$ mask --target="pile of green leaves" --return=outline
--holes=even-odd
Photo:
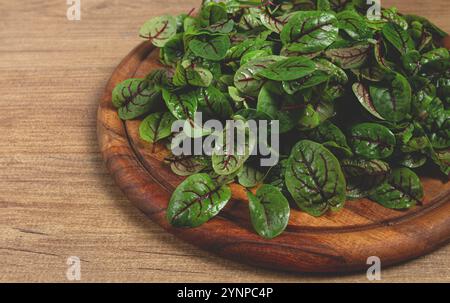
[[[167,162],[176,174],[189,177],[175,190],[169,204],[167,216],[171,224],[180,227],[197,227],[219,213],[231,198],[229,183],[238,181],[245,188],[258,188],[255,195],[248,190],[250,218],[257,233],[263,237],[272,238],[282,233],[288,223],[291,204],[314,216],[341,209],[347,199],[368,198],[388,208],[407,209],[421,203],[424,191],[415,170],[425,166],[433,167],[448,178],[450,171],[450,66],[449,51],[439,46],[445,33],[423,17],[401,15],[394,8],[382,10],[380,19],[370,20],[366,17],[367,7],[365,0],[295,0],[291,1],[228,0],[220,2],[205,1],[197,15],[163,16],[151,19],[140,29],[140,36],[151,41],[160,51],[160,59],[165,68],[153,71],[145,79],[129,79],[118,85],[113,92],[113,102],[123,120],[144,118],[139,129],[142,139],[151,143],[160,141],[167,142],[172,138],[171,125],[175,119],[193,120],[195,112],[202,112],[205,116],[223,121],[233,119],[280,120],[281,161],[274,167],[259,167],[259,157],[226,155],[168,157]]]

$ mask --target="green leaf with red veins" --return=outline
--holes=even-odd
[[[141,27],[139,33],[142,38],[151,40],[154,45],[158,47],[164,47],[167,42],[176,35],[177,30],[177,26],[175,17],[168,15],[163,15],[165,16],[156,17],[149,20]]]
[[[376,123],[363,123],[351,127],[349,139],[351,145],[354,152],[358,155],[368,159],[383,159],[389,157],[393,152],[396,144],[396,140],[395,136],[388,128]]]
[[[233,20],[222,20],[224,21],[220,21],[217,23],[213,24],[206,28],[206,30],[211,31],[209,32],[216,33],[227,34],[233,31],[235,24]]]
[[[247,188],[251,188],[256,186],[262,183],[266,176],[268,172],[269,167],[262,167],[255,165],[248,164],[244,164],[243,168],[240,171],[238,175],[238,180],[239,184]]]
[[[388,164],[380,160],[350,159],[345,159],[341,161],[341,165],[347,180],[347,198],[355,199],[367,197],[371,190],[372,190],[378,186],[388,178],[391,170]]]
[[[352,87],[354,93],[358,100],[365,109],[371,114],[377,118],[383,120],[385,120],[376,110],[368,90],[363,83],[354,83]]]
[[[119,117],[123,120],[131,120],[148,113],[161,101],[161,91],[149,81],[145,79],[127,79],[116,86],[112,93],[112,103],[118,110]]]
[[[260,15],[260,19],[263,25],[270,30],[279,34],[280,34],[283,28],[287,23],[289,20],[295,13],[292,13],[280,16],[275,16],[267,12],[265,12]]]
[[[184,155],[177,156],[171,155],[165,159],[165,163],[169,164],[171,169],[176,175],[183,176],[189,176],[198,173],[208,167],[209,163],[210,162],[208,158],[202,156]]]
[[[347,10],[342,12],[337,15],[338,21],[338,25],[339,29],[344,30],[352,39],[359,40],[366,39],[372,36],[371,32],[367,26],[364,20],[356,11]]]
[[[216,174],[223,176],[232,174],[241,169],[241,168],[250,156],[255,146],[256,142],[255,134],[251,133],[247,123],[243,121],[236,121],[236,124],[227,124],[227,128],[223,132],[220,138],[215,142],[220,142],[216,146],[212,153],[212,166]]]
[[[285,133],[295,128],[297,120],[301,111],[305,108],[306,104],[301,102],[293,102],[292,98],[287,97],[280,88],[280,87],[272,82],[269,82],[262,87],[258,97],[257,110],[270,116],[274,120],[279,120],[280,133]]]
[[[199,109],[209,117],[213,118],[217,118],[223,120],[229,119],[233,114],[233,110],[229,101],[225,95],[218,89],[213,86],[209,86],[208,88],[203,88],[200,92],[198,101]]]
[[[276,62],[270,65],[265,69],[261,70],[258,75],[274,81],[289,81],[301,78],[309,75],[313,73],[316,69],[315,63],[311,60],[305,57],[291,57]]]
[[[250,218],[255,231],[264,238],[268,239],[272,239],[280,235],[286,228],[289,221],[290,211],[289,202],[280,191],[279,189],[271,185],[262,185],[257,191],[255,196],[250,192],[247,193],[249,201]]]
[[[400,168],[394,170],[387,180],[373,191],[370,195],[370,199],[375,201],[385,207],[395,209],[407,209],[421,203],[424,195],[422,186],[419,177],[411,170],[407,168]]]
[[[203,24],[210,25],[216,24],[222,21],[227,20],[228,20],[228,16],[227,11],[225,6],[219,3],[216,3],[212,2],[205,5],[203,5],[200,14],[200,18],[203,23]]]
[[[412,90],[410,85],[406,78],[400,74],[395,74],[389,86],[373,85],[369,87],[370,96],[373,102],[373,104],[377,112],[385,119],[392,122],[399,122],[405,119],[411,113],[411,106]]]
[[[163,90],[163,98],[168,108],[173,115],[178,119],[193,120],[196,111],[198,106],[198,91],[193,91],[186,93],[171,92],[167,90]]]
[[[203,173],[190,176],[176,188],[170,199],[167,211],[167,219],[174,227],[196,227],[205,223],[218,214],[225,206],[231,198],[231,191],[227,185],[219,185],[211,179],[209,175]]]
[[[230,47],[230,38],[226,35],[212,36],[206,35],[201,36],[197,36],[189,42],[189,49],[197,56],[208,60],[215,61],[219,61],[225,58],[226,54]]]
[[[370,44],[363,44],[347,48],[340,48],[327,50],[325,53],[326,56],[339,65],[344,69],[350,69],[357,68],[363,65],[369,57],[371,46]]]
[[[314,216],[321,216],[330,209],[335,210],[342,208],[345,202],[346,194],[346,182],[339,162],[331,152],[320,144],[307,140],[303,140],[296,144],[291,153],[286,170],[285,177],[285,181],[288,189],[297,204],[301,209]]]
[[[347,140],[343,132],[335,125],[329,121],[325,121],[317,127],[312,130],[308,133],[308,138],[314,141],[322,144],[331,150],[347,156],[347,157],[351,157],[353,154],[349,146],[348,145]]]
[[[247,95],[255,97],[258,96],[260,90],[263,85],[267,80],[262,77],[258,76],[259,72],[265,69],[272,64],[285,58],[280,56],[269,56],[257,58],[245,64],[238,69],[234,77],[234,83],[236,88],[241,92]]]
[[[338,35],[337,19],[332,13],[315,11],[303,11],[297,13],[289,19],[288,23],[284,27],[280,35],[283,45],[287,47],[289,50],[309,53],[323,50],[333,43],[337,39]]]
[[[151,114],[144,119],[141,123],[139,129],[140,137],[145,141],[152,143],[154,143],[162,139],[166,138],[170,136],[172,132],[171,131],[172,124],[175,120],[172,114],[168,112],[164,113],[160,112]]]
[[[384,37],[403,55],[410,51],[415,49],[414,42],[407,31],[403,30],[399,25],[392,23],[387,23],[383,28],[382,32]]]

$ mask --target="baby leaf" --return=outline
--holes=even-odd
[[[368,57],[371,49],[371,47],[368,43],[359,45],[347,48],[343,48],[331,49],[325,52],[326,56],[330,58],[334,62],[341,66],[344,69],[348,69],[357,68],[364,64]]]
[[[206,30],[207,30],[213,33],[217,33],[226,34],[230,33],[233,29],[235,24],[234,21],[230,19],[231,20],[223,20],[213,24],[207,27]]]
[[[338,21],[338,25],[339,29],[344,30],[352,39],[359,40],[371,37],[371,32],[360,15],[354,11],[349,10],[345,10],[337,15]]]
[[[213,86],[209,86],[208,88],[203,88],[200,93],[198,101],[199,107],[202,112],[206,114],[212,118],[218,118],[224,120],[231,117],[233,113],[233,110],[228,100],[224,94],[218,89]]]
[[[161,49],[162,54],[162,58],[163,58],[165,63],[171,65],[175,65],[177,61],[181,60],[183,57],[184,53],[183,34],[177,34],[169,40],[167,42],[164,47],[164,48]]]
[[[249,188],[254,187],[261,183],[264,179],[267,173],[267,169],[264,170],[262,167],[255,167],[255,165],[245,164],[244,165],[241,171],[239,172],[238,177],[239,184],[240,184],[245,187]]]
[[[151,40],[154,45],[158,47],[164,47],[167,42],[176,34],[177,30],[177,26],[175,17],[168,15],[157,17],[151,19],[144,24],[141,28],[139,33],[141,37],[147,39]]]
[[[369,192],[386,180],[390,172],[390,168],[388,164],[382,161],[378,160],[352,159],[344,159],[341,163],[342,168],[346,177],[347,183],[347,196],[350,198],[355,199],[369,196]]]
[[[179,119],[192,120],[194,119],[195,112],[197,111],[198,101],[198,92],[194,91],[188,92],[187,93],[171,92],[167,90],[163,90],[163,98],[168,108],[175,118]]]
[[[154,143],[162,139],[169,137],[171,134],[171,128],[173,123],[175,119],[172,114],[168,112],[164,113],[158,112],[160,113],[155,113],[151,114],[144,119],[141,123],[139,128],[140,136],[143,140],[152,143]]]
[[[205,35],[203,36],[198,36],[189,42],[189,49],[197,56],[205,59],[215,61],[219,61],[226,57],[227,52],[230,47],[230,41],[228,35],[213,36]]]
[[[268,79],[278,81],[288,81],[297,79],[309,75],[315,71],[316,67],[315,63],[311,60],[305,57],[291,57],[276,62],[270,65],[266,68],[261,71],[257,74]]]
[[[270,49],[272,45],[269,41],[265,41],[261,39],[253,40],[249,39],[231,47],[228,51],[225,59],[230,61],[237,60],[238,60],[248,53],[257,50],[263,50]]]
[[[377,187],[371,194],[369,198],[388,208],[397,209],[407,209],[422,203],[423,193],[423,189],[419,178],[413,171],[407,168],[394,169],[386,182]]]
[[[271,185],[264,185],[256,191],[256,196],[249,192],[247,193],[249,201],[249,207],[252,224],[256,232],[261,236],[267,239],[271,239],[276,237],[282,233],[286,228],[288,224],[290,213],[290,209],[288,201],[280,191],[275,187]]]
[[[203,6],[200,13],[200,17],[203,22],[208,25],[216,24],[217,23],[228,19],[228,15],[225,6],[221,4],[212,2]]]
[[[157,103],[161,98],[160,90],[153,86],[151,82],[145,79],[127,79],[115,87],[112,93],[112,102],[115,107],[118,108],[119,117],[123,120],[127,120],[134,119],[149,112]]]
[[[319,216],[325,213],[328,209],[336,210],[344,206],[345,200],[346,182],[342,171],[339,162],[331,152],[320,144],[307,140],[303,140],[296,144],[291,153],[285,175],[285,181],[288,189],[297,204],[301,209],[314,216]]]
[[[408,32],[402,29],[399,25],[392,23],[387,23],[383,28],[382,32],[384,37],[403,55],[409,51],[415,49],[414,43]]]
[[[450,178],[450,149],[445,149],[447,150],[435,151],[431,150],[429,152],[433,161],[440,169],[443,174],[448,178]]]
[[[245,163],[246,157],[242,155],[233,154],[229,153],[230,154],[224,153],[226,154],[212,154],[212,165],[215,173],[219,175],[230,175],[238,171],[243,165]]]
[[[272,53],[267,50],[255,50],[253,51],[247,52],[247,53],[243,55],[241,59],[240,64],[243,65],[253,60],[258,58],[265,57],[272,55]]]
[[[299,111],[305,107],[305,104],[301,103],[295,103],[292,101],[299,101],[292,98],[286,97],[278,86],[269,82],[262,87],[258,97],[257,110],[267,114],[274,120],[279,120],[280,133],[286,133],[294,128],[299,115]]]
[[[332,14],[327,12],[311,11],[302,11],[304,12],[299,12],[292,16],[282,30],[280,35],[282,43],[290,50],[309,53],[323,50],[334,42],[338,35],[337,18]]]
[[[356,96],[358,100],[365,109],[374,116],[379,119],[384,120],[384,119],[376,110],[368,90],[362,83],[354,83],[352,87],[353,91]]]
[[[412,169],[421,167],[426,163],[427,159],[427,158],[424,154],[418,153],[408,153],[403,156],[399,161],[401,165]]]
[[[401,60],[404,68],[406,72],[410,75],[416,75],[420,69],[421,67],[421,62],[420,62],[422,58],[421,54],[418,51],[414,50],[406,53],[406,54],[402,56]]]
[[[189,176],[197,173],[208,167],[209,159],[201,156],[184,155],[176,156],[173,155],[166,158],[165,161],[166,163],[170,164],[171,170],[176,174],[180,176]]]
[[[293,81],[284,81],[283,83],[283,87],[287,94],[293,95],[298,92],[305,89],[314,87],[327,81],[331,78],[330,77],[327,73],[323,71],[318,70],[314,72],[313,73],[301,78]]]
[[[253,151],[256,142],[255,135],[251,133],[247,123],[243,121],[237,121],[234,125],[228,124],[221,137],[217,141],[221,143],[213,150],[212,157],[212,166],[215,172],[219,175],[231,175],[240,169],[250,156]],[[240,141],[244,138],[244,142]]]
[[[176,188],[170,200],[167,211],[167,218],[172,225],[176,227],[197,227],[205,223],[218,214],[231,198],[231,190],[225,185],[221,186],[217,185],[207,174],[201,173],[189,177]]]
[[[308,135],[309,138],[314,141],[322,144],[331,150],[335,150],[339,151],[343,153],[347,156],[352,156],[352,152],[349,146],[348,146],[346,138],[342,131],[335,125],[329,121],[325,121],[317,127],[311,131]]]
[[[173,80],[173,83],[177,86],[184,86],[188,84],[192,86],[205,87],[209,87],[213,79],[212,73],[208,70],[204,68],[198,67],[192,67],[191,64],[185,68],[182,64],[178,64]]]
[[[392,81],[388,87],[385,87],[377,85],[373,85],[369,87],[370,95],[373,101],[373,104],[377,112],[388,121],[397,122],[404,120],[411,110],[411,100],[412,92],[411,87],[407,80],[401,74],[395,74]]]
[[[349,81],[348,76],[345,71],[331,62],[326,59],[319,58],[314,60],[317,68],[317,71],[323,72],[330,76],[331,80],[336,82],[340,84],[345,84]]]
[[[266,80],[258,76],[259,72],[265,69],[272,64],[284,58],[283,57],[277,56],[268,56],[266,57],[258,58],[247,63],[239,68],[236,72],[234,79],[234,83],[236,88],[243,93],[252,96],[257,96],[261,88],[265,81]]]
[[[351,128],[350,133],[350,143],[355,153],[368,159],[383,159],[389,157],[393,153],[396,142],[395,136],[389,129],[379,124],[371,123],[362,123]]]
[[[260,17],[261,23],[267,28],[270,30],[279,34],[292,16],[294,15],[292,14],[288,14],[280,16],[275,16],[269,13],[270,12],[265,12],[260,15]]]
[[[385,71],[380,67],[377,65],[370,64],[366,64],[356,69],[352,69],[352,72],[359,78],[367,79],[367,80],[375,82],[378,82],[383,80]]]

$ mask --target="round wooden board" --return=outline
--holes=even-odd
[[[173,190],[183,179],[174,175],[162,161],[167,153],[163,146],[152,146],[139,139],[138,128],[140,121],[121,121],[111,103],[111,94],[115,85],[128,78],[135,77],[144,77],[152,69],[158,66],[158,54],[149,42],[144,42],[132,51],[115,70],[107,86],[98,110],[98,137],[101,150],[108,169],[118,185],[129,199],[152,220],[185,241],[228,258],[245,263],[279,270],[299,272],[345,272],[365,269],[368,256],[380,257],[383,267],[417,257],[429,252],[448,242],[450,238],[450,183],[433,176],[421,176],[425,192],[424,204],[408,211],[395,211],[384,208],[373,202],[366,200],[347,202],[344,210],[317,218],[293,209],[287,230],[276,239],[266,240],[260,237],[252,230],[244,194],[240,186],[232,186],[234,198],[218,216],[199,228],[191,229],[182,229],[171,227],[166,219],[166,208]]]

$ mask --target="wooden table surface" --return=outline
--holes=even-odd
[[[114,183],[105,168],[98,150],[96,135],[96,118],[97,104],[107,79],[118,63],[140,40],[137,36],[138,27],[150,17],[162,14],[187,12],[201,0],[81,0],[82,15],[80,21],[68,21],[66,17],[66,0],[41,0],[17,1],[0,0],[0,103],[1,107],[0,130],[1,141],[0,150],[0,281],[30,281],[65,282],[68,256],[78,256],[81,260],[81,281],[213,282],[367,282],[365,273],[339,276],[289,274],[259,269],[222,259],[178,240],[150,221],[130,204]],[[443,281],[450,282],[450,245],[425,257],[382,271],[382,281]],[[384,6],[396,5],[403,12],[421,14],[428,17],[445,30],[450,33],[450,0],[429,0],[389,1],[381,1]]]

